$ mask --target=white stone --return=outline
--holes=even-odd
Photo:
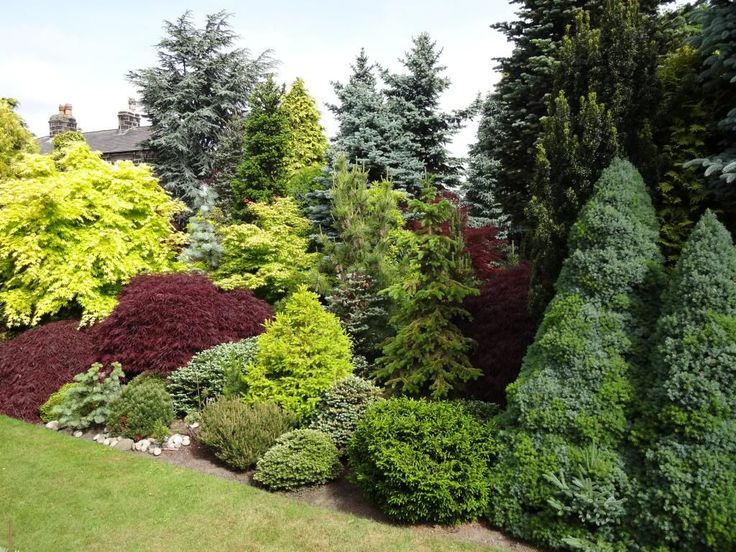
[[[183,436],[182,439],[182,443],[180,443],[184,446],[189,446],[191,442],[191,441],[189,436]]]
[[[143,440],[139,442],[140,446],[140,451],[145,452],[147,451],[150,445],[150,441],[146,439]]]
[[[76,437],[81,437],[83,434],[84,433],[80,430],[76,430],[78,431],[74,431],[73,436]]]
[[[193,429],[195,429],[199,427],[199,422],[193,422],[189,427]]]
[[[182,443],[182,436],[178,434],[174,434],[171,438],[172,441],[175,446],[180,446]]]
[[[60,425],[59,421],[54,420],[49,422],[44,425],[48,429],[55,430],[55,431],[60,429]]]
[[[105,438],[102,442],[103,445],[108,446],[110,445],[111,439],[109,438]]]
[[[152,449],[152,454],[155,456],[160,456],[162,452],[162,450],[160,447],[156,447]]]
[[[97,433],[93,438],[93,441],[98,442],[99,442],[100,438],[101,438],[101,434]]]

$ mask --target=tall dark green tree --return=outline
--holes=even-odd
[[[285,196],[286,158],[289,140],[289,124],[287,115],[282,108],[284,88],[279,86],[270,75],[265,81],[256,87],[249,101],[250,110],[245,121],[245,134],[243,142],[243,160],[237,170],[235,178],[232,182],[233,197],[235,202],[234,209],[242,214],[248,201],[269,201],[275,196]]]
[[[441,398],[449,396],[464,383],[480,376],[481,372],[470,363],[469,354],[474,342],[464,336],[457,323],[461,318],[468,318],[469,314],[462,303],[466,297],[478,294],[462,237],[457,209],[449,200],[436,201],[435,187],[426,186],[422,199],[411,199],[409,209],[422,222],[417,237],[417,247],[408,259],[413,268],[405,278],[388,288],[388,296],[398,305],[391,321],[397,332],[385,345],[376,375],[389,386],[404,394]]]
[[[256,84],[263,79],[274,63],[268,50],[253,58],[248,50],[234,47],[237,36],[229,24],[229,14],[222,12],[208,15],[203,29],[194,25],[191,12],[187,11],[174,21],[164,22],[165,36],[157,46],[159,65],[127,73],[128,79],[138,88],[145,111],[152,124],[152,134],[148,144],[154,155],[154,167],[162,185],[174,195],[185,200],[190,207],[198,208],[203,184],[210,182],[217,171],[214,161],[223,131],[232,120],[243,115],[247,108],[247,100]]]
[[[333,140],[333,148],[336,152],[345,154],[350,163],[363,166],[367,172],[370,181],[378,181],[386,177],[388,161],[391,145],[389,140],[391,124],[384,97],[378,88],[375,72],[376,65],[371,63],[362,48],[352,67],[352,72],[347,83],[332,82],[339,103],[327,106],[334,114],[339,124],[338,131]]]
[[[439,61],[442,51],[426,32],[413,39],[413,47],[401,61],[406,73],[392,73],[384,70],[383,77],[387,85],[385,92],[389,114],[393,122],[390,141],[391,147],[389,158],[389,177],[399,187],[413,194],[420,192],[422,181],[426,174],[431,174],[439,185],[453,185],[459,183],[459,163],[448,154],[447,145],[466,114],[462,113],[449,114],[440,109],[440,98],[450,85],[450,80],[443,75],[445,68]]]

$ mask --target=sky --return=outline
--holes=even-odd
[[[135,88],[124,78],[128,71],[156,65],[156,44],[161,40],[163,20],[173,20],[189,8],[199,26],[207,14],[222,10],[232,13],[231,26],[240,36],[238,45],[256,54],[270,48],[278,61],[278,79],[289,84],[297,77],[303,77],[322,114],[322,123],[330,137],[336,133],[336,122],[324,104],[336,101],[330,81],[346,81],[356,55],[363,46],[370,59],[396,72],[402,68],[399,60],[411,46],[411,38],[426,30],[443,50],[441,60],[452,83],[441,99],[444,110],[464,108],[480,93],[486,94],[499,78],[493,58],[507,56],[512,48],[501,34],[489,28],[492,23],[512,19],[515,8],[505,0],[374,0],[370,1],[330,0],[303,2],[278,0],[260,1],[204,0],[187,2],[160,0],[114,2],[46,1],[4,2],[0,24],[0,97],[13,97],[20,101],[19,113],[36,136],[48,135],[48,118],[58,111],[58,104],[71,103],[81,131],[117,128],[117,111],[126,108],[128,98],[137,96]],[[454,138],[449,150],[455,155],[463,157],[474,140],[478,123],[472,122]]]

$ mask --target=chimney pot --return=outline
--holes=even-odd
[[[60,104],[59,109],[57,114],[50,116],[49,123],[50,136],[53,137],[64,132],[73,131],[77,131],[77,124],[76,120],[72,115],[72,105],[68,103],[64,104]]]

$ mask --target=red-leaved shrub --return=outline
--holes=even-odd
[[[54,392],[65,383],[70,382],[76,374],[83,372],[89,367],[89,357],[95,353],[91,330],[78,329],[79,321],[73,320],[65,320],[50,323],[28,330],[7,343],[0,344],[0,412],[7,415],[32,422],[39,421],[38,409],[48,398]]]
[[[468,393],[480,399],[505,404],[505,387],[517,378],[526,350],[532,341],[535,328],[534,322],[529,314],[527,300],[530,276],[530,267],[526,262],[509,268],[500,268],[488,273],[480,295],[466,299],[466,307],[473,317],[463,328],[465,335],[477,341],[477,346],[471,359],[474,365],[483,371],[483,375],[478,379],[468,384]]]
[[[133,278],[120,294],[118,304],[110,316],[96,327],[96,353],[93,359],[106,365],[115,361],[120,362],[127,375],[148,372],[165,375],[187,364],[195,353],[222,343],[236,341],[262,333],[264,321],[272,315],[271,307],[245,290],[221,291],[204,275],[192,273],[177,274],[142,275]]]
[[[497,271],[505,268],[499,268],[500,264],[504,259],[506,254],[505,251],[506,242],[498,237],[499,228],[491,226],[475,228],[467,227],[463,229],[463,237],[465,244],[465,248],[471,260],[476,277],[481,281],[485,281],[492,277]]]

